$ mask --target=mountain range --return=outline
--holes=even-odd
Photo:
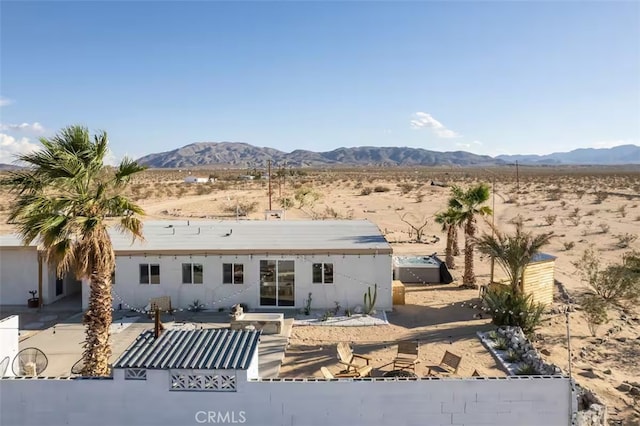
[[[640,164],[640,147],[635,145],[623,145],[612,148],[592,149],[578,149],[568,152],[561,152],[545,155],[502,155],[495,157],[475,154],[463,151],[440,152],[408,147],[362,147],[340,148],[331,151],[317,152],[306,150],[295,150],[289,153],[271,148],[254,146],[246,143],[236,142],[201,142],[190,144],[174,150],[146,155],[136,160],[141,164],[154,168],[179,168],[224,166],[239,167],[265,167],[269,160],[278,165],[286,164],[293,167],[362,166],[474,166],[503,165],[516,163],[535,165],[601,165]]]
[[[632,145],[622,145],[610,148],[582,148],[567,152],[560,152],[544,155],[501,155],[494,157],[461,151],[440,152],[408,147],[361,147],[341,148],[324,152],[317,152],[306,150],[295,150],[289,153],[271,148],[254,146],[246,143],[236,142],[202,142],[190,144],[174,150],[146,155],[136,160],[141,164],[154,168],[236,167],[265,167],[269,161],[278,166],[285,164],[292,167],[387,166],[473,166],[506,165],[517,163],[524,165],[627,165],[640,164],[640,146]],[[0,164],[0,171],[15,170],[21,167],[11,164]]]

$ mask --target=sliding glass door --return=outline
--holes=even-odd
[[[294,306],[295,302],[294,294],[295,282],[295,262],[292,260],[260,260],[260,306]]]

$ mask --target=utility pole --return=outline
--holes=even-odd
[[[271,212],[272,208],[272,192],[271,173],[271,161],[269,158],[268,163],[268,185],[269,205],[269,209]]]
[[[495,187],[496,181],[495,174],[493,174],[492,197],[492,237],[496,236],[495,235]],[[495,256],[491,256],[490,282],[491,285],[494,281],[495,258]]]
[[[517,159],[516,162],[516,176],[517,190],[517,194],[519,194],[519,167]]]

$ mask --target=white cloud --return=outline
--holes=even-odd
[[[2,107],[10,105],[13,103],[13,100],[0,96],[0,107]]]
[[[453,138],[461,136],[454,131],[445,127],[444,125],[434,118],[429,114],[424,112],[416,112],[413,119],[410,122],[411,127],[414,129],[419,129],[426,128],[432,130],[435,135],[441,138]]]
[[[10,164],[14,163],[17,155],[26,154],[40,149],[40,145],[30,142],[29,138],[24,137],[17,139],[12,136],[6,134],[0,133],[0,163]]]
[[[46,129],[38,122],[30,123],[24,123],[18,124],[0,124],[0,131],[12,131],[30,133],[40,134],[44,133]]]

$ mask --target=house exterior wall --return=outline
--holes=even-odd
[[[32,296],[27,292],[30,290],[38,290],[38,255],[36,247],[28,246],[24,247],[0,247],[0,304],[5,305],[27,305],[27,300]],[[43,297],[43,295],[38,294],[37,297]]]
[[[327,309],[335,307],[335,301],[339,301],[342,307],[354,307],[363,303],[363,294],[377,283],[378,289],[376,308],[382,310],[392,310],[392,271],[390,255],[360,255],[324,254],[297,256],[272,254],[234,255],[190,255],[143,254],[139,255],[117,255],[116,260],[116,270],[113,302],[116,309],[121,303],[124,310],[128,305],[138,308],[144,308],[152,297],[170,296],[173,308],[186,309],[196,300],[205,305],[207,309],[227,308],[237,303],[246,303],[250,309],[260,309],[260,260],[295,260],[295,308],[302,308],[310,292],[312,293],[312,309]],[[333,284],[312,284],[312,267],[313,263],[332,263],[334,269]],[[182,284],[182,267],[183,263],[203,264],[203,284]],[[243,264],[244,284],[223,284],[223,263]],[[160,264],[160,284],[139,284],[140,264]],[[86,293],[83,298],[83,307],[87,307],[88,298]]]
[[[19,318],[17,315],[13,315],[0,320],[0,364],[8,357],[9,362],[5,371],[4,372],[0,371],[0,376],[10,377],[14,376],[12,368],[12,364],[15,357],[19,350]]]
[[[573,395],[569,379],[560,377],[509,377],[498,379],[426,379],[413,381],[392,379],[327,381],[319,380],[238,382],[237,392],[171,391],[169,372],[149,370],[147,380],[99,379],[0,379],[0,424],[13,425],[113,425],[118,424],[155,425],[239,424],[264,426],[277,425],[307,426],[322,425],[498,425],[570,425]]]
[[[72,272],[67,273],[63,278],[62,293],[60,294],[56,294],[57,280],[57,275],[55,266],[51,265],[46,266],[46,263],[43,262],[45,272],[43,272],[43,290],[44,304],[49,304],[64,297],[80,292],[82,290],[81,281],[75,279],[75,277]]]

